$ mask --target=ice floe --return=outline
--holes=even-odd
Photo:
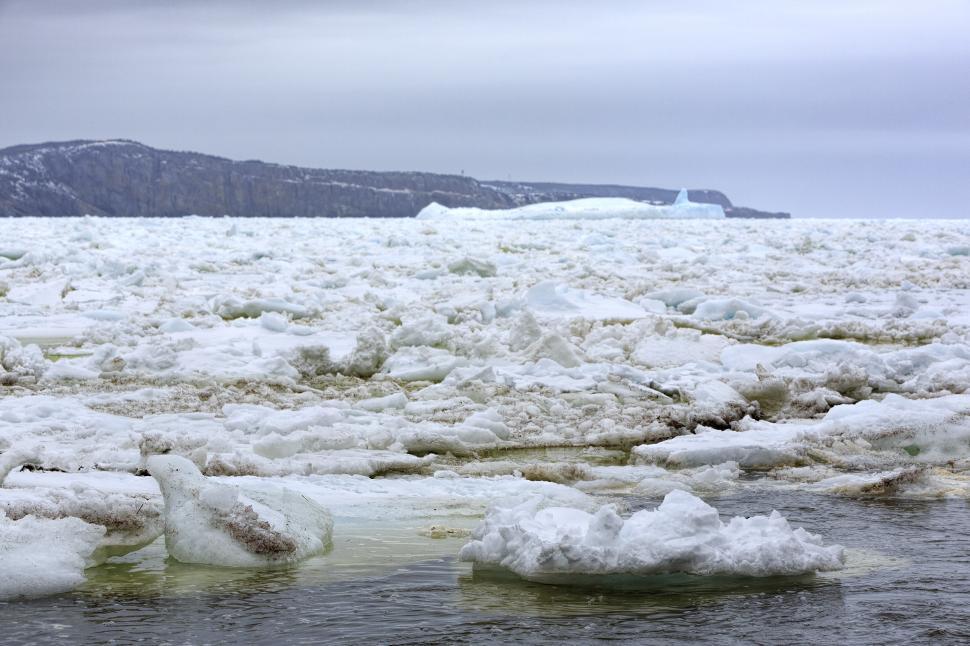
[[[927,400],[913,400],[889,394],[883,401],[867,400],[855,404],[834,406],[820,421],[779,423],[747,421],[736,430],[700,428],[694,433],[635,448],[633,454],[646,461],[673,465],[696,466],[733,460],[747,468],[763,468],[840,460],[861,465],[906,462],[940,464],[970,458],[970,395],[953,395]]]
[[[173,557],[183,562],[240,567],[293,562],[324,551],[331,543],[332,520],[328,511],[299,494],[285,489],[243,493],[231,485],[207,480],[192,462],[178,456],[153,456],[147,461],[148,470],[159,483],[165,502],[165,536],[167,549]]]
[[[70,591],[85,581],[84,571],[90,563],[89,558],[97,547],[104,532],[103,528],[72,517],[57,519],[40,518],[30,515],[15,520],[11,519],[0,509],[0,599],[40,597]]]
[[[575,289],[553,282],[547,281],[538,284],[529,289],[526,295],[526,302],[532,311],[540,315],[584,318],[590,320],[630,321],[647,316],[647,312],[641,307],[624,299],[612,298]]]
[[[562,583],[588,576],[632,575],[641,576],[677,573],[698,575],[749,576],[796,575],[841,568],[844,559],[842,547],[824,546],[820,537],[792,527],[779,513],[748,518],[735,517],[726,523],[722,522],[716,509],[687,492],[675,490],[667,494],[661,505],[654,510],[642,510],[625,519],[611,506],[604,506],[593,514],[576,508],[540,507],[535,499],[510,508],[493,508],[488,512],[482,525],[473,532],[471,542],[461,549],[460,558],[480,566],[502,568],[529,580]]]
[[[28,517],[53,520],[75,518],[104,529],[104,533],[96,543],[96,548],[88,556],[90,563],[100,563],[113,556],[120,556],[137,550],[150,544],[164,532],[161,500],[157,496],[125,492],[107,493],[97,487],[74,481],[62,487],[7,487],[0,490],[0,508],[12,521]]]

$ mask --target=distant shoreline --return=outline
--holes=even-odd
[[[621,197],[654,204],[671,204],[678,193],[675,189],[614,185],[497,181],[480,181],[467,176],[407,171],[370,171],[306,168],[255,161],[236,161],[199,153],[159,150],[128,139],[86,140],[18,145],[0,150],[0,216],[70,217],[87,215],[113,217],[184,217],[192,214],[208,217],[346,217],[411,218],[433,201],[445,206],[497,209],[591,197]],[[734,205],[723,192],[707,189],[689,189],[690,200],[700,203],[719,204],[729,218],[788,219],[791,214],[770,212]]]

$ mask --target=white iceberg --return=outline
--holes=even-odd
[[[709,219],[726,218],[723,209],[719,204],[696,203],[689,200],[687,190],[683,188],[672,205],[656,205],[625,198],[584,198],[566,201],[539,203],[508,209],[498,209],[492,210],[473,207],[461,207],[449,208],[433,202],[418,213],[417,219],[486,219],[519,220],[586,219]]]
[[[473,534],[473,540],[461,548],[460,559],[482,566],[508,570],[524,578],[539,582],[564,583],[586,576],[686,574],[696,575],[749,576],[797,575],[840,569],[845,558],[841,546],[824,546],[820,537],[799,528],[795,529],[776,511],[769,516],[736,517],[725,523],[721,521],[718,511],[690,493],[674,490],[667,494],[661,505],[654,510],[641,510],[625,520],[608,504],[593,514],[575,508],[555,507],[539,509],[540,500],[534,499],[512,508],[493,508]]]

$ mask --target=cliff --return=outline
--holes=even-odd
[[[412,217],[432,201],[451,207],[505,208],[530,203],[594,196],[612,196],[667,203],[673,200],[677,191],[651,188],[570,184],[494,182],[483,183],[466,176],[416,172],[384,172],[314,169],[252,161],[236,161],[198,153],[158,150],[127,139],[100,141],[75,141],[16,146],[0,150],[0,216],[76,216],[80,215],[172,217],[193,214],[212,216],[229,215],[263,217]],[[692,190],[689,195],[693,201],[719,203],[731,216],[733,207],[727,197],[718,191]],[[746,209],[747,217],[779,216]]]

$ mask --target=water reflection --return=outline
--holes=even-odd
[[[824,586],[838,587],[838,581],[814,576],[753,578],[749,577],[702,577],[689,575],[585,577],[575,577],[568,584],[554,585],[525,581],[512,574],[493,569],[473,568],[471,572],[457,577],[463,608],[469,611],[508,614],[547,615],[586,615],[598,612],[633,612],[650,614],[733,598],[790,592],[810,592]]]
[[[255,591],[272,592],[296,586],[300,576],[298,566],[294,565],[257,569],[231,568],[184,564],[167,557],[163,569],[144,569],[137,564],[127,563],[108,564],[101,567],[96,578],[87,584],[84,591],[92,597],[105,599],[156,598],[167,596],[186,596],[208,594],[247,596]]]

